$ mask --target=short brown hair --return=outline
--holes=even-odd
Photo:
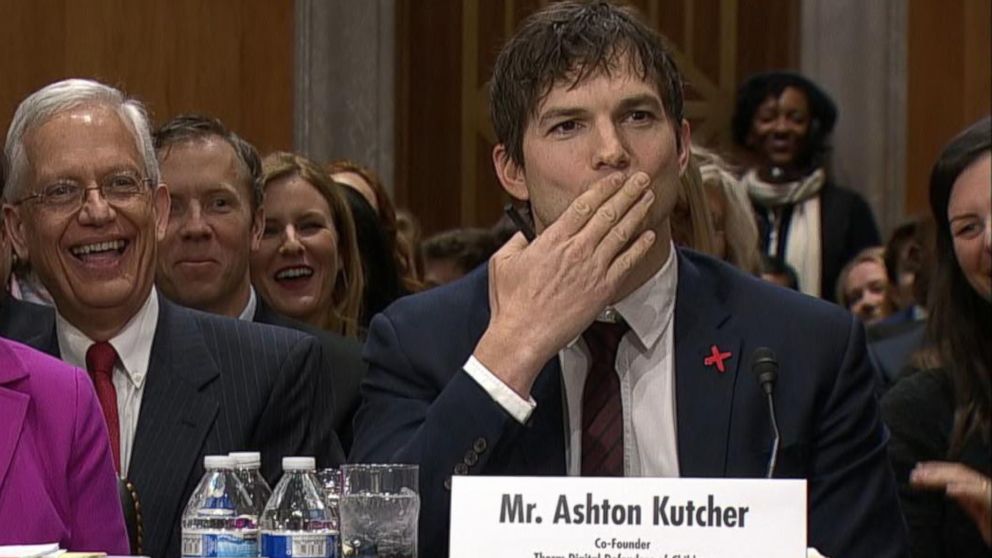
[[[174,117],[152,133],[152,137],[155,149],[160,159],[164,159],[167,155],[170,147],[176,144],[204,140],[211,137],[217,137],[227,142],[232,148],[244,167],[245,175],[248,181],[250,207],[254,212],[261,205],[263,196],[261,160],[255,147],[228,128],[217,118],[196,114],[185,114]]]
[[[643,79],[653,81],[675,127],[679,126],[683,118],[683,82],[682,77],[661,35],[645,24],[633,8],[616,6],[604,1],[564,1],[550,5],[527,18],[518,31],[507,43],[497,58],[490,86],[490,113],[498,142],[504,146],[513,162],[523,166],[523,136],[528,122],[535,113],[539,104],[557,83],[568,81],[574,87],[590,77],[602,73],[610,75],[626,64]]]

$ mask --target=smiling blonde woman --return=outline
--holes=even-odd
[[[259,249],[252,253],[251,264],[252,282],[262,298],[278,312],[317,327],[351,337],[360,337],[358,320],[361,310],[364,284],[353,219],[341,189],[320,167],[302,156],[284,152],[275,152],[263,160],[264,227]]]

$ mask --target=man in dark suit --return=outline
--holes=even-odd
[[[161,182],[143,106],[109,86],[86,80],[68,80],[48,85],[25,99],[16,111],[4,146],[11,173],[3,192],[5,224],[18,256],[28,260],[54,299],[57,313],[55,327],[36,336],[37,346],[90,372],[107,424],[116,467],[137,487],[144,517],[145,553],[154,556],[178,557],[180,549],[180,519],[185,504],[203,471],[202,456],[244,449],[262,452],[262,472],[271,483],[279,476],[281,456],[314,454],[322,464],[337,465],[344,457],[317,387],[323,356],[314,338],[295,332],[207,314],[180,307],[159,296],[153,286],[157,241],[165,231],[170,205],[168,189]]]
[[[199,115],[183,115],[171,119],[152,134],[163,183],[168,185],[171,201],[169,220],[164,237],[158,242],[156,285],[169,300],[198,310],[303,331],[320,340],[326,362],[321,375],[322,393],[334,394],[326,399],[334,403],[333,426],[346,450],[350,448],[352,419],[359,403],[359,385],[365,369],[358,342],[330,332],[325,332],[277,314],[257,294],[250,282],[249,263],[251,250],[256,249],[264,227],[262,168],[256,149],[217,119]]]
[[[905,555],[906,535],[885,453],[886,435],[875,403],[861,325],[834,306],[765,284],[704,256],[673,249],[668,222],[690,148],[689,128],[682,115],[682,78],[658,36],[629,11],[605,3],[565,2],[552,4],[529,18],[497,58],[490,90],[491,112],[498,141],[492,156],[501,184],[512,196],[530,203],[537,235],[529,244],[521,233],[513,237],[485,266],[453,284],[400,300],[372,322],[365,353],[369,364],[351,457],[355,460],[419,463],[422,507],[419,542],[422,555],[446,555],[451,474],[742,477],[764,477],[773,437],[765,397],[747,361],[758,346],[775,350],[780,367],[777,394],[782,443],[776,476],[809,480],[809,544],[832,556],[871,558]]]

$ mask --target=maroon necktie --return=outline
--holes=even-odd
[[[590,367],[585,382],[582,400],[582,437],[581,446],[582,454],[581,475],[586,476],[624,476],[623,415],[619,378],[615,366],[618,344],[630,327],[625,323],[610,323],[596,321],[583,333],[590,355]]]
[[[117,354],[110,342],[96,342],[88,348],[86,355],[86,363],[88,371],[94,384],[98,398],[107,426],[112,451],[115,470],[120,471],[120,430],[116,391],[112,381],[114,365],[117,359]]]

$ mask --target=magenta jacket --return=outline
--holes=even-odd
[[[105,424],[92,384],[84,372],[28,347],[0,338],[0,545],[57,542],[64,548],[74,551],[100,551],[125,556],[129,549]]]

